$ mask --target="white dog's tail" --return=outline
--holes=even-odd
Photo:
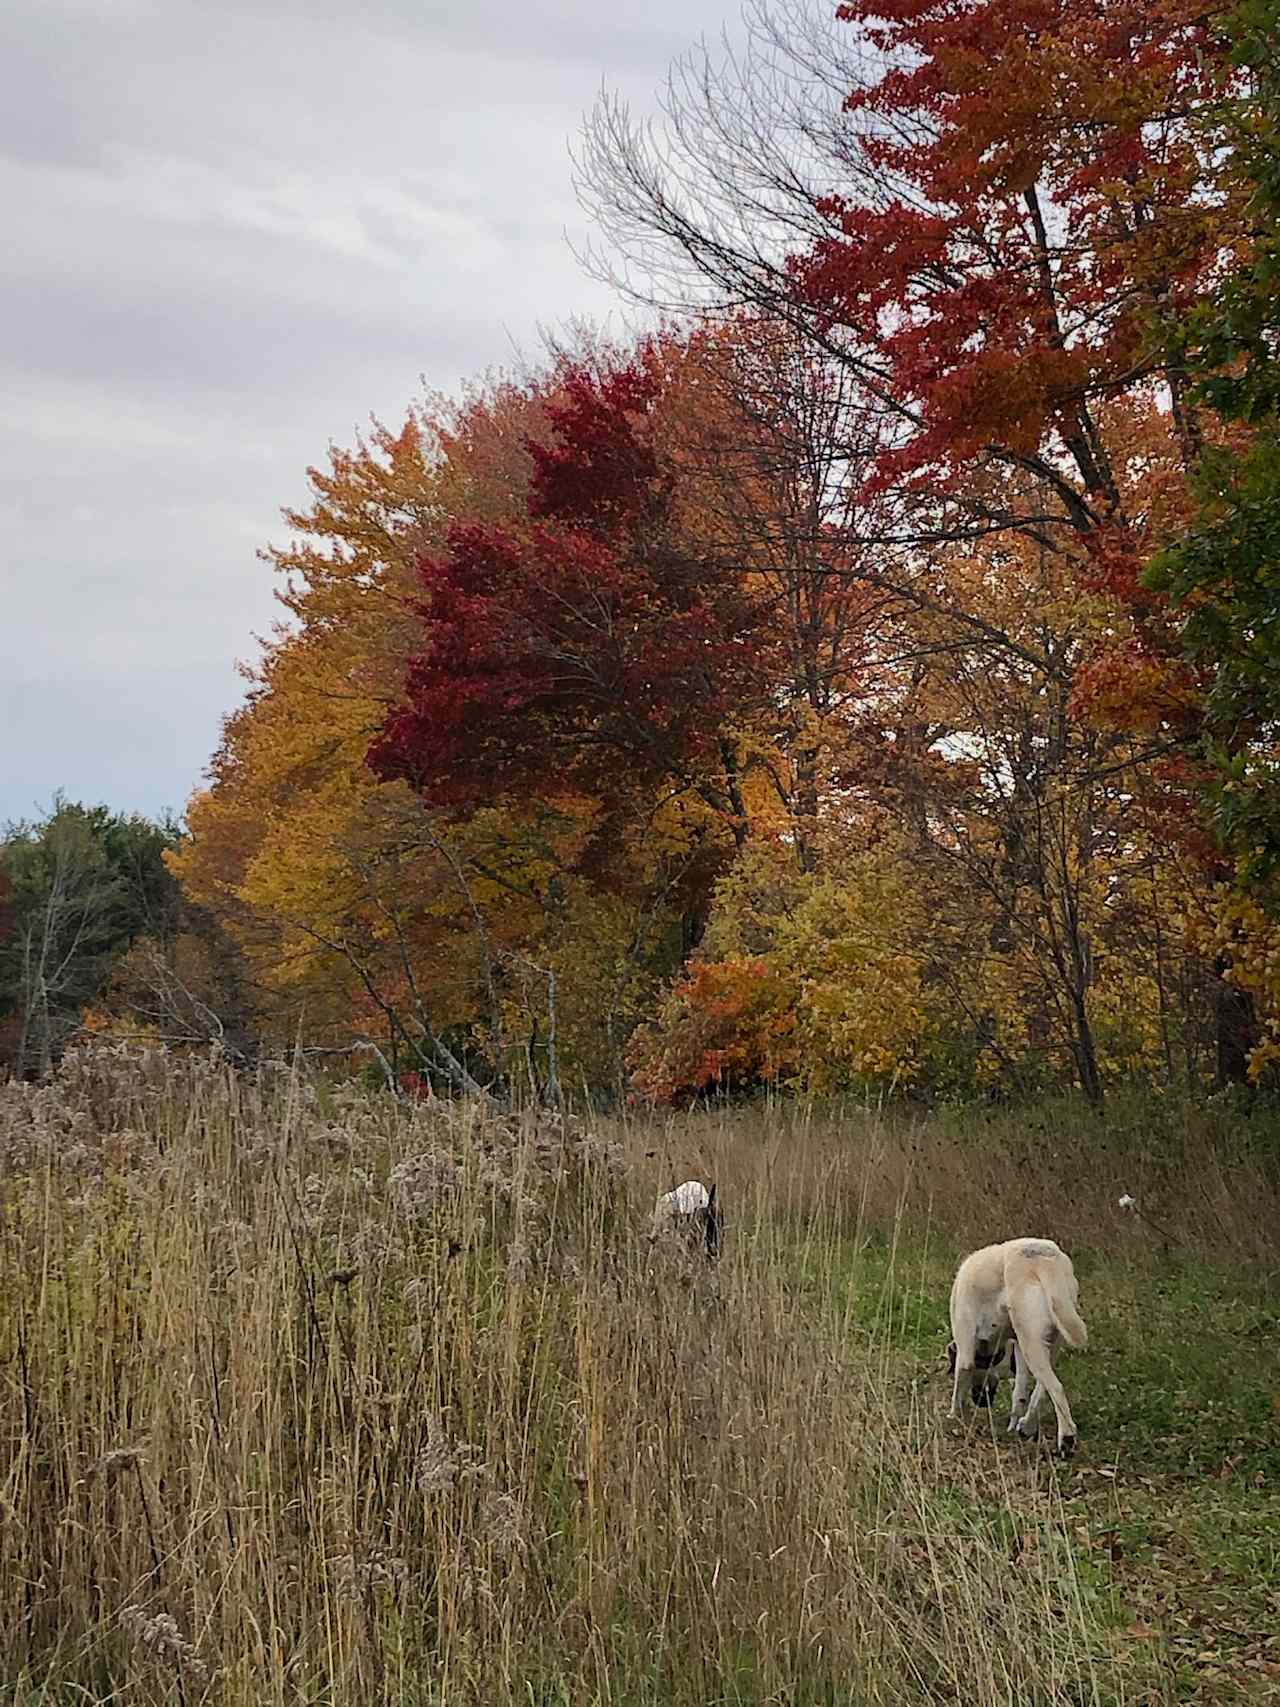
[[[1059,1262],[1037,1263],[1037,1276],[1043,1289],[1052,1319],[1063,1339],[1072,1349],[1085,1349],[1088,1341],[1087,1329],[1069,1292],[1063,1284],[1064,1276]]]

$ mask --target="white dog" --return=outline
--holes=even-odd
[[[1059,1453],[1066,1458],[1075,1449],[1076,1431],[1066,1394],[1052,1367],[1051,1352],[1059,1338],[1078,1350],[1087,1345],[1087,1330],[1077,1311],[1078,1286],[1070,1258],[1052,1240],[1021,1238],[982,1248],[964,1259],[956,1275],[949,1304],[953,1339],[947,1351],[955,1379],[950,1417],[960,1418],[967,1388],[975,1404],[990,1406],[998,1386],[1006,1351],[1015,1380],[1009,1430],[1025,1438],[1034,1434],[1040,1407],[1047,1392],[1057,1415]],[[1027,1396],[1033,1374],[1037,1381],[1029,1403]]]
[[[699,1181],[690,1180],[659,1197],[654,1209],[649,1237],[651,1242],[668,1228],[683,1228],[692,1233],[701,1233],[708,1256],[719,1256],[722,1224],[717,1204],[717,1188],[713,1182],[710,1190]]]

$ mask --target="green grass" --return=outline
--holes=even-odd
[[[1080,1431],[1079,1455],[1065,1466],[1051,1458],[1052,1418],[1035,1444],[1007,1438],[1008,1382],[990,1415],[972,1414],[963,1430],[944,1420],[950,1394],[945,1355],[952,1258],[941,1246],[879,1234],[851,1238],[796,1262],[793,1279],[801,1295],[838,1319],[848,1340],[875,1350],[888,1376],[888,1387],[905,1409],[914,1399],[933,1416],[944,1468],[931,1493],[938,1528],[1003,1546],[1016,1570],[1044,1543],[1044,1513],[1056,1509],[1073,1556],[1063,1567],[1110,1642],[1116,1697],[1130,1702],[1280,1700],[1280,1297],[1270,1277],[1168,1258],[1130,1263],[1085,1249],[1074,1254],[1091,1341],[1087,1353],[1057,1355]]]

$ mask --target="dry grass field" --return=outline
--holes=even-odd
[[[53,1084],[0,1086],[0,1699],[7,1703],[496,1704],[673,1707],[961,1702],[967,1706],[1280,1699],[1280,1199],[1273,1165],[1249,1156],[1245,1123],[1224,1113],[1160,1118],[1136,1103],[1087,1133],[1075,1106],[929,1117],[781,1106],[665,1119],[499,1116],[454,1103],[405,1104],[274,1068],[239,1076],[217,1062],[105,1050],[71,1057]],[[971,1246],[1022,1231],[1055,1236],[1075,1255],[1091,1350],[1060,1360],[1082,1435],[1078,1458],[1060,1465],[1042,1444],[1011,1444],[985,1415],[964,1432],[946,1422],[946,1297],[955,1260]],[[716,1180],[729,1218],[724,1256],[715,1266],[674,1238],[651,1249],[644,1228],[654,1193],[690,1176]],[[1128,1190],[1145,1219],[1116,1207]]]

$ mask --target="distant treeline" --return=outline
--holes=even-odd
[[[164,858],[181,840],[177,824],[71,803],[59,797],[44,816],[8,827],[0,840],[0,1070],[31,1078],[46,1074],[85,1025],[169,1040],[247,1042],[248,1003],[237,983],[238,954],[214,922],[186,901]]]

